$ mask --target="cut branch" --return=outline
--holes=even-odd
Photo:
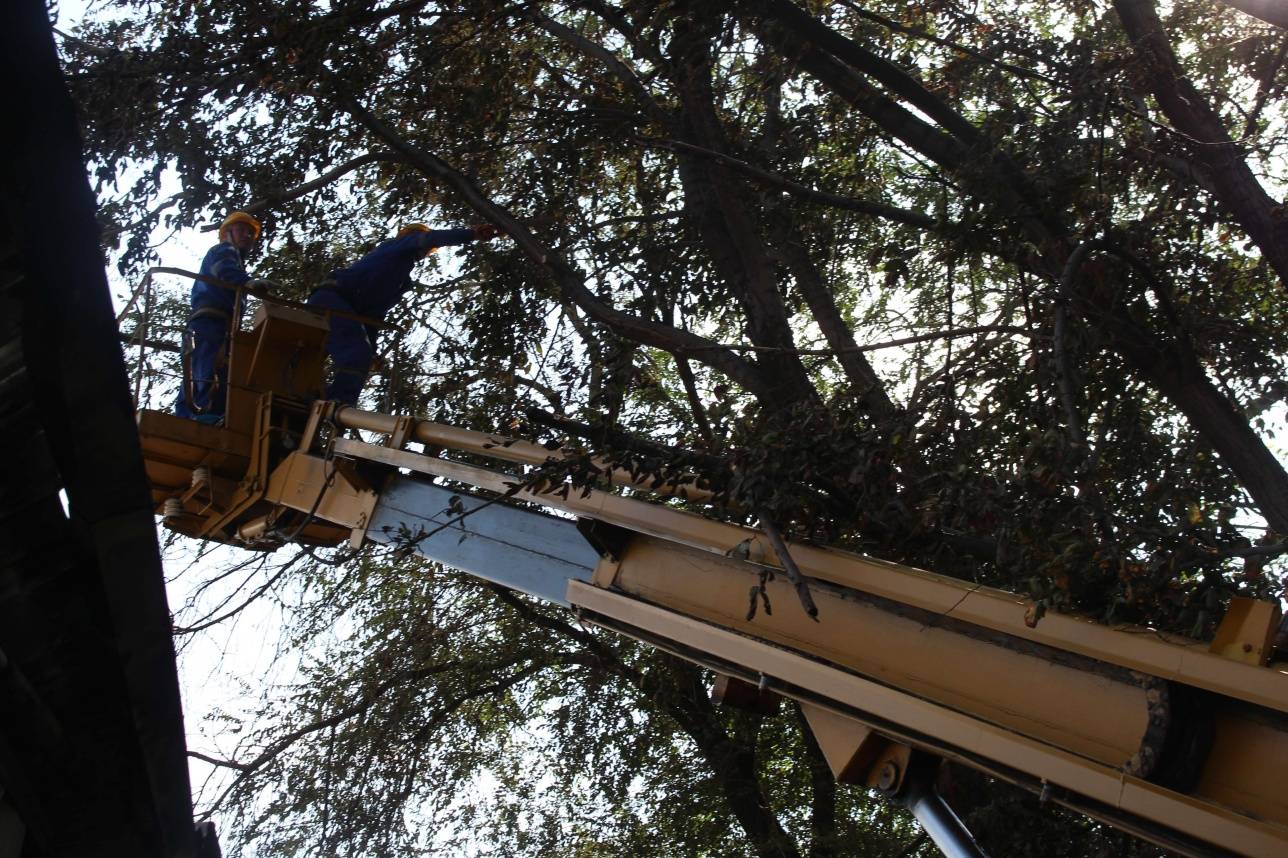
[[[781,533],[767,510],[762,508],[756,512],[761,526],[769,540],[782,567],[795,589],[803,609],[813,619],[817,621],[818,609],[809,590],[808,584],[791,554]]]

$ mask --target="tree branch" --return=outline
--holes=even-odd
[[[767,243],[751,214],[756,208],[743,183],[727,168],[695,165],[693,158],[679,158],[679,173],[685,201],[715,269],[743,310],[746,334],[755,345],[788,348],[794,345],[794,334]],[[672,57],[672,80],[683,112],[681,136],[710,152],[722,153],[728,148],[726,128],[716,109],[712,78],[711,32],[706,21],[677,18],[669,49]],[[775,412],[796,403],[814,400],[818,395],[798,357],[783,351],[766,352],[758,364],[772,387],[771,398],[761,402]]]
[[[844,36],[788,0],[760,0],[759,4],[765,17],[790,30],[809,42],[818,46],[863,74],[881,83],[893,93],[932,119],[953,136],[971,147],[980,142],[982,135],[976,127],[924,86],[914,77],[855,41]]]
[[[858,212],[928,230],[940,228],[940,222],[925,214],[859,198],[840,195],[811,188],[728,155],[678,140],[639,136],[635,139],[643,145],[679,153],[685,153],[709,159],[717,165],[728,167],[763,184],[779,189],[801,198],[831,207]]]
[[[832,858],[838,854],[837,825],[837,783],[800,704],[792,703],[792,707],[801,733],[805,762],[808,771],[811,788],[810,815],[810,839],[809,858]]]
[[[798,288],[847,377],[860,403],[879,421],[885,421],[896,415],[897,409],[887,392],[884,384],[855,342],[853,334],[842,315],[831,292],[810,256],[802,235],[795,225],[782,227],[785,234],[779,242]]]
[[[182,351],[181,347],[175,344],[165,341],[147,338],[140,342],[135,331],[120,331],[119,338],[122,343],[128,346],[136,346],[141,345],[152,350],[173,353],[179,353]]]
[[[818,609],[809,590],[808,584],[791,554],[781,533],[767,509],[759,508],[756,513],[762,529],[768,538],[782,567],[795,589],[802,606],[808,616],[817,621]]]
[[[791,349],[795,354],[804,355],[833,356],[854,353],[862,353],[934,340],[951,339],[983,333],[1000,333],[1032,336],[1033,332],[1026,328],[1018,326],[996,324],[957,328],[947,331],[941,331],[909,336],[892,340],[868,344],[822,349]],[[737,351],[762,352],[777,350],[776,347],[767,347],[729,343],[721,343],[713,347]]]
[[[1288,29],[1288,6],[1281,0],[1220,0],[1225,4],[1255,18],[1283,29]]]
[[[531,259],[549,272],[560,290],[568,300],[585,310],[588,315],[628,339],[674,352],[695,349],[713,352],[701,361],[721,372],[759,398],[771,401],[772,391],[766,384],[757,367],[725,349],[715,348],[710,340],[687,331],[625,313],[600,300],[585,284],[579,273],[556,252],[536,238],[527,227],[507,211],[490,200],[466,177],[436,156],[412,145],[346,93],[337,89],[336,97],[341,107],[371,132],[427,175],[440,180],[458,193],[466,204],[508,234]]]
[[[1054,78],[1037,71],[997,60],[967,45],[939,37],[923,29],[909,26],[862,8],[850,0],[839,0],[840,4],[858,16],[875,23],[887,29],[933,43],[971,57],[983,63],[1020,76],[1038,79],[1053,84],[1057,82]]]
[[[604,47],[587,39],[568,27],[554,20],[532,5],[520,11],[521,15],[546,32],[588,57],[598,60],[633,94],[648,117],[666,128],[673,128],[673,118],[656,100],[631,69]]]
[[[264,198],[245,205],[241,210],[251,214],[259,213],[273,206],[294,200],[323,187],[341,177],[355,170],[372,163],[396,161],[401,160],[390,152],[369,152],[343,163],[312,180],[280,193],[270,195]],[[218,222],[200,227],[202,232],[210,232],[219,229]]]
[[[732,737],[721,723],[707,695],[696,668],[673,657],[663,655],[658,658],[656,665],[636,686],[638,691],[675,722],[690,738],[707,764],[739,824],[760,858],[799,858],[799,852],[791,836],[783,829],[762,786],[757,766],[754,743]]]
[[[696,380],[688,359],[680,355],[676,355],[672,357],[676,365],[676,369],[686,393],[700,436],[709,451],[715,452],[717,448],[717,443],[704,406],[699,395],[696,385]]]
[[[1272,528],[1281,533],[1288,533],[1288,473],[1232,401],[1213,384],[1181,330],[1172,340],[1160,339],[1130,317],[1126,310],[1107,306],[1086,288],[1076,288],[1076,271],[1071,271],[1067,280],[1071,288],[1070,299],[1089,322],[1096,322],[1111,338],[1114,349],[1185,415],[1190,424],[1216,452],[1242,485]],[[1106,242],[1092,242],[1093,248],[1124,260],[1150,282],[1165,313],[1174,315],[1167,293],[1154,274],[1134,255]]]
[[[420,681],[439,674],[466,666],[465,662],[458,660],[445,662],[397,672],[362,693],[356,700],[325,717],[319,718],[288,732],[269,743],[256,757],[247,762],[217,759],[189,751],[189,755],[218,766],[234,769],[240,773],[220,794],[206,811],[201,814],[201,818],[207,818],[216,812],[226,797],[257,772],[304,737],[340,724],[349,719],[365,712],[381,699],[387,691],[399,684]],[[537,651],[523,650],[493,664],[476,666],[480,675],[486,676],[541,655]],[[487,687],[477,687],[475,697],[487,691]],[[530,670],[519,674],[530,675]]]
[[[1232,140],[1219,115],[1183,72],[1152,0],[1113,0],[1113,5],[1138,56],[1140,69],[1164,114],[1186,142],[1210,178],[1216,198],[1244,230],[1279,277],[1283,286],[1288,289],[1288,221],[1282,204],[1268,194],[1248,165],[1243,153]]]

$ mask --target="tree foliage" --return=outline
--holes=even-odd
[[[464,425],[574,443],[645,473],[699,473],[734,517],[757,510],[796,539],[816,539],[1033,595],[1039,607],[1208,635],[1232,593],[1278,598],[1288,511],[1288,476],[1272,445],[1283,420],[1288,224],[1283,205],[1288,33],[1211,0],[1055,0],[1051,3],[737,0],[722,2],[248,2],[217,7],[161,0],[108,3],[63,43],[110,243],[132,277],[149,265],[151,230],[210,222],[229,207],[251,208],[265,220],[267,245],[255,268],[297,296],[402,220],[493,221],[514,239],[464,251],[458,277],[437,266],[397,313],[371,404]],[[790,712],[759,720],[711,709],[692,668],[580,629],[557,612],[395,558],[369,557],[297,563],[286,578],[311,582],[295,614],[301,648],[332,618],[355,630],[247,735],[224,807],[237,809],[245,842],[285,854],[319,845],[363,855],[431,847],[423,820],[474,834],[480,852],[892,854],[911,837],[905,819],[817,775],[818,755]],[[459,792],[480,767],[494,773],[498,805],[484,812]],[[1077,831],[1080,844],[1109,835],[1043,812],[1033,832]],[[155,309],[161,327],[181,323],[172,295]]]

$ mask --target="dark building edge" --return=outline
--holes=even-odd
[[[0,14],[0,103],[9,122],[0,135],[0,498],[0,789],[26,825],[22,856],[189,856],[195,853],[190,789],[170,619],[149,496],[95,219],[72,103],[63,82],[44,1],[10,0]],[[70,515],[65,515],[57,493],[65,489]]]

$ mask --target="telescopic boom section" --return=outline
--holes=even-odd
[[[1236,599],[1213,641],[1206,642],[1057,614],[1029,627],[1021,596],[829,548],[788,544],[818,609],[817,622],[803,611],[769,539],[756,530],[709,519],[642,496],[646,492],[701,502],[710,496],[682,476],[665,485],[638,484],[631,474],[603,466],[601,488],[571,491],[559,466],[572,452],[417,419],[367,412],[320,400],[325,319],[269,303],[260,308],[253,331],[233,334],[226,426],[210,427],[157,412],[141,411],[139,425],[158,512],[177,533],[270,551],[288,542],[323,545],[376,543],[397,546],[489,580],[568,607],[584,621],[622,633],[712,669],[718,676],[714,695],[726,704],[766,709],[785,696],[799,702],[837,779],[870,786],[909,806],[948,855],[980,855],[965,829],[934,792],[932,771],[943,759],[965,764],[1186,855],[1288,855],[1288,797],[1278,784],[1288,765],[1288,674],[1271,658],[1280,612],[1275,604]],[[749,597],[762,583],[771,611],[749,611]]]

